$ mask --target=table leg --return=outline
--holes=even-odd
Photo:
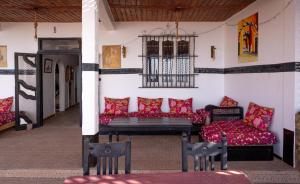
[[[182,172],[187,172],[188,170],[188,165],[187,150],[187,145],[188,139],[187,132],[182,132]]]
[[[113,171],[112,166],[112,157],[109,157],[108,163],[109,165],[109,174],[112,174],[112,169]],[[112,134],[109,134],[109,142],[112,142]]]
[[[90,141],[89,137],[85,136],[82,138],[83,142],[82,140],[83,148],[83,158],[82,162],[83,160],[82,166],[83,164],[83,175],[89,175],[89,147],[88,149]]]

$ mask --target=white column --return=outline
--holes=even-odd
[[[98,7],[98,0],[82,0],[82,102],[82,135],[93,135],[97,134],[99,129],[98,98],[99,66],[98,62],[97,41],[99,24]]]

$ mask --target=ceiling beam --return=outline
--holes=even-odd
[[[99,14],[100,20],[103,24],[106,29],[109,30],[115,30],[115,21],[108,3],[107,0],[102,0],[100,1],[99,2]]]

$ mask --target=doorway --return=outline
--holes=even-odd
[[[76,87],[74,87],[79,85],[79,81],[74,73],[75,73],[74,68],[78,68],[80,63],[79,58],[77,54],[69,54],[62,53],[58,54],[43,54],[41,55],[44,71],[42,76],[43,90],[43,119],[47,119],[54,116],[58,113],[62,113],[66,111],[70,108],[79,104],[75,101]],[[53,64],[53,72],[46,71],[48,62],[51,61]]]
[[[50,118],[57,115],[58,113],[62,114],[72,107],[76,105],[75,110],[79,112],[76,114],[81,114],[81,76],[81,66],[81,38],[39,38],[38,41],[39,50],[38,53],[44,70],[48,67],[44,66],[47,65],[47,60],[51,60],[52,64],[53,73],[46,73],[43,71],[41,76],[42,86],[42,99],[43,119]],[[81,116],[79,122],[79,126],[81,123]]]

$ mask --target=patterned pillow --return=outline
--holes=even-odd
[[[9,98],[0,99],[0,112],[10,112],[13,102],[13,97],[7,97]]]
[[[193,99],[191,98],[185,100],[175,99],[169,98],[169,103],[170,113],[173,114],[189,114],[193,113],[192,107],[192,103]]]
[[[221,103],[220,102],[220,107],[236,107],[238,104],[238,102],[229,97],[225,96],[224,97]]]
[[[128,97],[123,99],[119,99],[107,98],[105,96],[105,108],[104,113],[107,114],[114,114],[118,115],[123,114],[127,114],[128,112],[129,100],[130,98]]]
[[[159,98],[155,99],[146,98],[138,97],[138,112],[142,114],[146,114],[161,113],[161,108],[163,100],[163,98]]]
[[[271,108],[260,106],[252,102],[250,102],[248,108],[244,121],[247,125],[252,126],[258,129],[266,132],[271,124],[272,118],[274,113],[274,109],[272,108]]]

